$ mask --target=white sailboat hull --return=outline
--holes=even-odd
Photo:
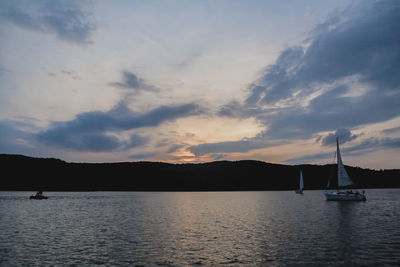
[[[354,192],[350,191],[334,191],[330,192],[325,192],[326,200],[331,201],[364,201],[366,200],[366,196],[365,195],[358,192],[359,191]]]

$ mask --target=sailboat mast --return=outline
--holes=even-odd
[[[340,174],[339,162],[341,157],[339,153],[340,153],[338,139],[338,137],[336,137],[337,149],[336,153],[337,163],[337,173],[338,171],[337,180],[337,190],[339,190],[339,186]]]

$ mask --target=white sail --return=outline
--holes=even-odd
[[[302,191],[303,191],[304,187],[303,179],[302,172],[300,169],[300,186],[299,190]]]
[[[341,157],[338,140],[337,138],[337,158],[338,176],[338,187],[348,186],[353,184],[348,175],[344,167]]]
[[[337,140],[337,151],[336,155],[337,159],[338,175],[338,190],[336,191],[330,191],[332,192],[325,191],[326,200],[341,201],[365,201],[366,199],[365,193],[364,191],[361,193],[357,191],[349,190],[339,190],[339,188],[353,184],[348,175],[344,167],[341,157],[339,146],[338,137]],[[328,186],[329,188],[330,181],[328,181]]]

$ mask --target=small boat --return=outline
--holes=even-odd
[[[298,194],[303,194],[304,185],[303,180],[302,172],[300,169],[300,179],[299,186],[299,190],[296,190],[295,193]]]
[[[340,152],[338,138],[336,138],[337,144],[337,149],[336,156],[337,160],[338,176],[337,191],[325,191],[326,200],[341,201],[366,201],[365,191],[363,189],[362,193],[356,190],[355,191],[351,190],[346,190],[342,188],[352,185],[353,183],[347,173],[343,164]],[[328,189],[330,186],[330,182],[328,179]]]
[[[48,197],[43,195],[43,192],[42,191],[38,191],[35,195],[31,195],[30,198],[31,199],[41,200],[44,199],[48,199]]]

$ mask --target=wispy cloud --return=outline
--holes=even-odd
[[[158,89],[146,83],[140,78],[132,72],[127,71],[123,71],[122,74],[122,81],[110,83],[112,84],[110,85],[120,88],[130,89],[136,92],[141,91],[154,91],[154,92],[158,91]]]
[[[61,76],[70,77],[70,78],[75,80],[80,78],[77,74],[77,73],[71,70],[62,70],[58,72],[49,72],[48,75],[52,77],[55,77],[59,75]]]
[[[53,0],[55,1],[41,0],[37,1],[18,0],[14,1],[0,1],[0,20],[4,23],[11,23],[24,29],[29,30],[56,35],[61,40],[77,44],[84,45],[92,43],[92,35],[96,28],[95,23],[93,22],[90,14],[85,7],[89,3],[86,1],[77,1],[73,0],[69,1]]]

